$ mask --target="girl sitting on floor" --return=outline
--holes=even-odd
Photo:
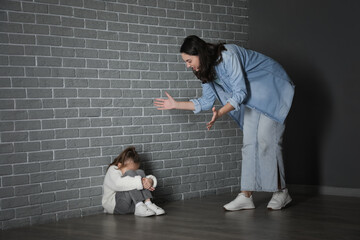
[[[102,205],[106,213],[113,214],[124,214],[133,213],[137,216],[145,217],[165,214],[164,210],[151,202],[152,195],[150,191],[154,191],[157,184],[157,180],[155,176],[151,175],[146,176],[143,170],[139,169],[140,163],[139,157],[134,147],[128,147],[117,157],[114,160],[109,166],[106,173],[103,186],[104,192],[102,200]]]

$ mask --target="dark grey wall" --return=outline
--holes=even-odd
[[[285,68],[296,84],[296,93],[292,110],[288,118],[287,129],[285,136],[285,150],[287,177],[288,183],[295,184],[314,185],[356,188],[360,188],[360,177],[358,173],[360,168],[360,146],[359,142],[360,134],[359,128],[360,118],[359,96],[360,84],[359,78],[360,28],[360,1],[329,1],[325,0],[317,1],[275,0],[250,0],[249,5],[250,31],[249,40],[249,47],[272,57],[280,62]]]

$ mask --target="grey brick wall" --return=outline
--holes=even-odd
[[[210,112],[195,115],[191,112],[173,111],[158,111],[152,106],[153,98],[163,97],[166,90],[176,98],[184,100],[201,96],[200,83],[186,67],[178,53],[179,46],[187,35],[194,34],[213,42],[225,41],[246,46],[248,33],[247,0],[106,0],[44,0],[10,1],[0,0],[0,218],[0,228],[4,229],[39,223],[50,222],[72,217],[79,217],[102,212],[101,202],[102,184],[107,165],[127,146],[134,145],[141,154],[144,170],[159,177],[159,185],[154,196],[168,200],[177,200],[235,191],[239,191],[241,132],[227,116],[218,121],[213,130],[207,131],[204,124],[212,117]]]

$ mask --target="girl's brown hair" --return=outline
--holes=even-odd
[[[118,166],[119,163],[123,165],[124,165],[127,160],[131,160],[135,163],[140,163],[139,155],[138,154],[135,149],[135,147],[131,146],[121,152],[114,160],[111,164],[109,164],[108,168],[113,165]]]

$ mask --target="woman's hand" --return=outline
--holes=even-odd
[[[161,99],[159,98],[155,99],[154,104],[154,106],[159,107],[156,109],[160,110],[164,110],[175,109],[176,107],[176,103],[177,103],[174,99],[174,98],[170,96],[166,91],[165,93],[168,98],[169,99]]]
[[[142,178],[142,182],[144,190],[145,189],[147,189],[151,191],[154,191],[155,189],[153,186],[152,188],[153,184],[153,180],[149,178]]]
[[[219,114],[215,107],[212,108],[213,116],[210,122],[207,123],[207,128],[209,131],[214,124],[215,122],[219,117]]]

